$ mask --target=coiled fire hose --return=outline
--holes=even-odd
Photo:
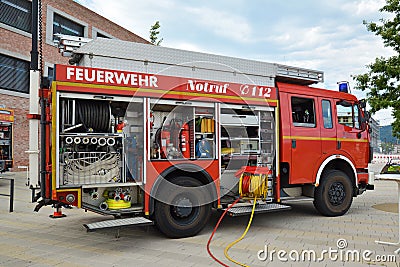
[[[239,242],[245,237],[249,230],[254,216],[257,199],[260,198],[265,197],[267,192],[267,185],[266,174],[270,171],[267,169],[257,174],[259,175],[252,175],[256,173],[256,169],[252,170],[252,174],[245,174],[244,169],[241,175],[239,185],[239,189],[240,197],[230,204],[221,216],[216,225],[207,243],[207,251],[210,256],[217,262],[222,266],[229,267],[229,266],[218,259],[211,253],[210,248],[210,244],[222,220],[230,209],[241,200],[243,196],[250,196],[254,197],[251,215],[249,221],[245,230],[239,238],[232,242],[225,248],[224,253],[225,257],[230,261],[236,264],[245,267],[249,266],[231,258],[228,253],[229,249]]]

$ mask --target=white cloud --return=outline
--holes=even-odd
[[[185,50],[198,52],[209,53],[210,53],[210,51],[203,47],[198,46],[197,44],[186,42],[178,42],[167,40],[165,42],[168,46],[169,47],[173,47],[173,48]]]
[[[90,8],[97,13],[124,27],[146,39],[148,39],[150,27],[158,20],[162,26],[165,19],[173,14],[172,10],[175,8],[175,0],[165,0],[161,1],[153,0],[140,1],[122,0],[115,1],[93,0],[79,0],[82,4]]]
[[[339,80],[349,80],[351,75],[355,75],[360,74],[366,71],[365,66],[369,63],[373,62],[375,58],[381,55],[389,56],[392,53],[389,49],[385,50],[381,42],[378,38],[372,38],[370,39],[351,39],[342,43],[337,43],[333,42],[322,45],[311,50],[305,50],[290,52],[287,56],[293,64],[299,62],[295,65],[304,64],[305,66],[309,65],[314,68],[318,68],[324,70],[327,83],[331,85],[336,83]]]
[[[358,1],[349,1],[344,4],[343,3],[342,10],[350,13],[355,14],[358,16],[365,16],[376,13],[385,3],[385,1],[383,0],[362,0]]]
[[[374,119],[379,120],[380,126],[387,125],[391,124],[394,120],[392,116],[392,108],[387,109],[381,110],[377,112],[373,115]]]
[[[305,51],[329,45],[335,46],[335,43],[340,45],[340,42],[345,42],[348,38],[352,38],[357,35],[357,32],[363,25],[343,25],[330,22],[320,22],[316,25],[311,27],[306,27],[299,25],[281,25],[275,28],[275,33],[268,37],[268,41],[275,43],[275,45],[282,47],[282,49],[290,51],[293,50],[303,50]]]
[[[150,26],[158,20],[162,26],[161,33],[166,32],[166,24],[169,24],[169,31],[178,30],[185,25],[191,25],[191,28],[199,27],[203,32],[209,32],[207,39],[210,39],[211,34],[239,42],[248,42],[253,40],[251,24],[245,17],[231,12],[214,9],[210,7],[199,7],[174,0],[167,0],[159,1],[155,0],[137,1],[124,0],[114,1],[92,0],[80,0],[81,3],[98,13],[145,38],[148,38]],[[179,34],[183,35],[184,31]]]
[[[199,23],[215,34],[238,42],[248,42],[253,40],[253,35],[252,28],[246,18],[236,14],[219,10],[214,10],[210,8],[200,7],[194,8],[190,7],[185,10],[193,15],[193,20],[195,23]]]
[[[180,49],[210,53],[220,53],[233,56],[262,60],[324,71],[325,75],[325,86],[336,89],[336,82],[340,80],[349,80],[354,88],[351,76],[366,72],[365,65],[373,62],[376,57],[392,55],[390,49],[384,48],[381,39],[368,31],[362,23],[363,19],[375,21],[379,18],[388,15],[379,13],[379,9],[385,4],[385,0],[333,0],[328,2],[312,1],[299,2],[291,1],[271,2],[259,0],[250,1],[234,0],[207,1],[149,0],[143,1],[131,0],[106,1],[102,0],[80,0],[80,2],[102,15],[143,37],[148,38],[150,26],[159,19],[161,26],[161,35],[164,39],[163,45]],[[363,97],[365,92],[356,92],[356,96]]]

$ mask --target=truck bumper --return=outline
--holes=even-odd
[[[370,172],[366,173],[358,173],[359,182],[358,186],[357,191],[356,190],[357,195],[361,195],[363,193],[367,190],[374,190],[374,186],[375,176],[374,172]],[[361,183],[360,181],[361,179]],[[365,179],[362,179],[363,178]]]
[[[368,184],[373,186],[375,183],[375,173],[373,172],[368,172]]]
[[[368,179],[367,190],[374,190],[375,178],[375,173],[373,172],[369,172],[368,175]]]

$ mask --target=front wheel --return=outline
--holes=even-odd
[[[170,189],[163,188],[158,192],[155,205],[154,216],[157,228],[165,235],[172,238],[179,238],[192,236],[201,231],[208,221],[211,214],[211,205],[209,202],[209,194],[202,187],[203,184],[194,178],[182,176],[181,177],[177,177],[170,181],[174,186],[166,186]]]
[[[344,172],[337,170],[331,170],[324,174],[319,185],[315,190],[314,197],[314,206],[322,215],[327,216],[340,216],[346,213],[349,209],[352,203],[353,195],[353,187],[352,183],[349,178]]]

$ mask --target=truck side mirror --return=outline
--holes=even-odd
[[[361,119],[361,125],[360,123],[361,129],[362,132],[366,130],[367,128],[367,121],[369,121],[364,118]]]
[[[361,109],[365,109],[366,107],[366,101],[367,100],[363,99],[359,101],[359,105]]]
[[[364,111],[364,116],[362,117],[360,117],[361,130],[363,131],[367,130],[367,124],[371,117],[370,112],[366,111]],[[369,130],[371,130],[370,128]]]
[[[369,121],[371,118],[371,113],[369,111],[365,111],[364,113],[364,117],[366,121]]]

